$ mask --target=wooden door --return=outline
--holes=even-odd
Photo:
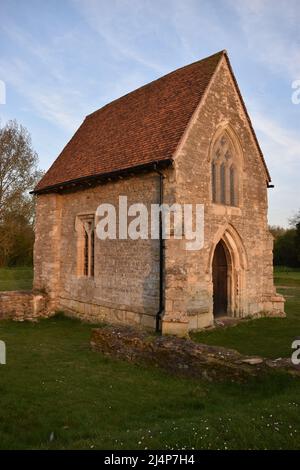
[[[224,246],[221,240],[216,247],[213,260],[213,312],[215,317],[227,315],[228,301],[228,268],[226,254]]]

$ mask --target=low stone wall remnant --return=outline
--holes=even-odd
[[[93,350],[100,352],[108,356],[136,363],[156,366],[176,375],[194,378],[203,378],[209,380],[223,380],[242,381],[270,370],[270,368],[283,369],[295,375],[300,375],[300,367],[293,366],[288,359],[272,360],[251,356],[244,356],[234,350],[221,347],[197,343],[191,340],[172,336],[151,336],[145,332],[127,326],[104,326],[106,327],[93,329],[90,343]]]
[[[5,291],[0,293],[0,320],[6,320],[11,319],[17,321],[22,321],[26,320],[30,321],[34,321],[40,318],[47,317],[50,315],[47,309],[47,301],[46,296],[29,291]]]

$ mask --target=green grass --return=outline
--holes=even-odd
[[[107,358],[89,349],[90,325],[58,316],[35,324],[30,323],[0,322],[0,338],[7,343],[7,365],[0,366],[0,449],[174,449],[178,448],[229,449],[300,449],[300,380],[279,373],[258,379],[251,379],[247,384],[214,383],[175,378],[153,368],[146,368]]]
[[[7,353],[7,364],[0,366],[0,449],[189,449],[300,449],[300,380],[278,372],[249,381],[245,384],[204,382],[172,377],[155,368],[147,368],[107,358],[90,350],[89,341],[92,326],[60,316],[36,323],[4,321],[0,322],[0,339],[6,341]],[[291,353],[290,346],[294,337],[300,334],[300,272],[276,271],[275,278],[280,290],[287,298],[286,308],[288,315],[286,319],[262,319],[248,322],[235,327],[200,333],[194,336],[200,341],[232,347],[248,354],[259,354],[270,357],[287,356]],[[24,281],[31,283],[32,272],[28,267],[11,270],[0,270],[0,288],[25,288]]]
[[[19,267],[15,268],[0,268],[0,291],[25,290],[31,290],[32,288],[33,271],[32,267]]]
[[[276,268],[274,273],[275,283],[280,286],[282,285],[285,286],[291,286],[300,287],[300,269],[280,268]]]
[[[287,357],[291,355],[291,345],[296,336],[300,336],[300,270],[287,271],[281,270],[275,270],[275,282],[278,286],[277,291],[284,295],[286,299],[285,309],[287,314],[287,318],[264,318],[242,323],[234,327],[223,328],[219,328],[193,334],[193,339],[199,342],[233,348],[244,354],[255,355],[259,355],[272,358]]]

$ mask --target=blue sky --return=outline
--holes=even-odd
[[[28,128],[32,136],[33,144],[39,155],[41,168],[46,169],[54,160],[86,115],[110,101],[172,70],[223,49],[227,50],[267,162],[275,188],[269,190],[269,220],[271,224],[288,225],[288,220],[300,207],[300,106],[292,103],[292,82],[300,79],[300,4],[297,0],[60,0],[0,0],[0,79],[5,82],[7,91],[6,104],[0,104],[0,116],[2,123],[14,117]]]

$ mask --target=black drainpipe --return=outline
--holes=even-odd
[[[159,217],[159,309],[156,315],[156,332],[161,332],[161,323],[162,315],[164,311],[164,243],[163,236],[162,213],[160,210]],[[159,177],[159,203],[161,207],[163,203],[163,184],[164,176],[162,172],[158,169],[155,164],[154,170],[158,173]]]

